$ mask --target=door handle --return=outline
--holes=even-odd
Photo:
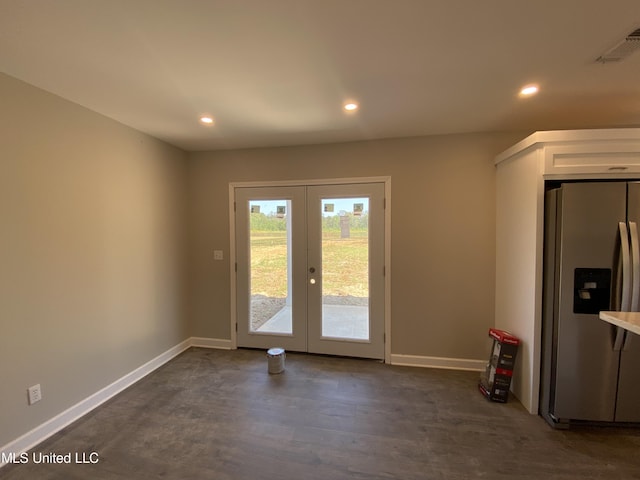
[[[314,267],[310,267],[309,270],[310,273],[315,273],[315,269]]]

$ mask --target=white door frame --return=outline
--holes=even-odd
[[[384,231],[384,261],[385,267],[384,290],[385,301],[384,322],[385,339],[384,346],[384,363],[390,363],[391,351],[391,177],[386,175],[381,177],[363,177],[283,181],[230,182],[229,187],[230,252],[229,257],[230,278],[231,282],[230,289],[230,316],[231,348],[236,350],[237,346],[236,324],[237,320],[236,302],[237,298],[236,284],[237,278],[236,263],[235,206],[235,189],[243,187],[305,186],[368,183],[384,183],[385,189]]]

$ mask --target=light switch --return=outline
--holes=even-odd
[[[223,260],[223,251],[219,250],[214,250],[214,260]]]

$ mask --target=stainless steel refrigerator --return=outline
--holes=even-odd
[[[581,183],[565,183],[548,190],[545,195],[545,246],[544,250],[543,337],[540,413],[551,425],[560,428],[583,422],[640,422],[640,336],[611,325],[599,319],[600,310],[638,311],[640,304],[640,250],[638,246],[638,226],[640,222],[640,182],[585,182]]]

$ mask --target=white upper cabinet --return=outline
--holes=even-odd
[[[533,150],[537,151],[541,172],[546,179],[603,178],[625,177],[640,174],[640,127],[619,129],[555,131],[536,132],[497,157],[496,164]]]

